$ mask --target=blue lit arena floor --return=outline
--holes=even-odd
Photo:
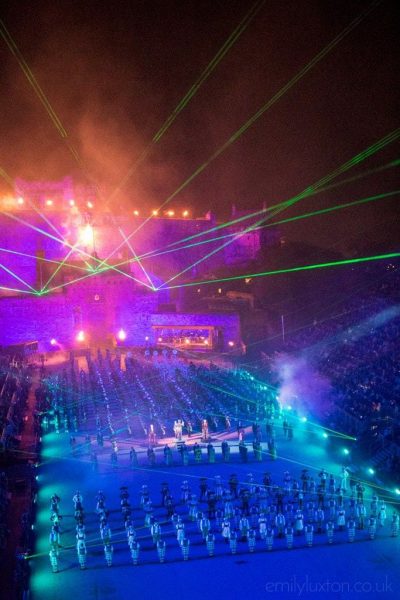
[[[265,542],[257,537],[255,552],[249,553],[247,543],[239,540],[236,554],[232,555],[229,547],[215,528],[215,555],[210,557],[195,523],[188,522],[188,507],[177,503],[177,512],[183,516],[190,543],[189,560],[184,562],[171,522],[166,519],[165,509],[161,507],[161,483],[167,481],[176,503],[180,498],[180,487],[184,479],[188,481],[193,493],[199,494],[199,477],[207,477],[211,489],[215,475],[220,475],[226,483],[232,473],[236,473],[240,482],[246,482],[248,473],[252,472],[257,483],[261,483],[265,471],[271,472],[273,482],[282,482],[284,471],[288,470],[297,478],[304,467],[324,469],[338,477],[342,466],[340,448],[328,450],[320,436],[311,436],[298,425],[293,442],[286,440],[281,431],[277,432],[278,459],[273,461],[266,457],[262,463],[256,463],[250,450],[248,463],[242,464],[236,451],[237,443],[234,438],[230,464],[221,463],[220,440],[213,441],[217,448],[216,463],[209,465],[203,450],[203,464],[195,465],[191,454],[189,466],[181,466],[178,455],[174,450],[174,466],[166,467],[163,462],[163,440],[157,452],[157,466],[153,469],[148,466],[144,445],[134,444],[139,453],[139,468],[131,469],[129,463],[130,440],[119,440],[118,470],[111,469],[110,446],[106,444],[101,454],[98,447],[98,470],[94,471],[82,436],[76,435],[78,449],[76,457],[72,456],[68,433],[49,433],[43,437],[42,463],[38,470],[39,495],[36,524],[37,544],[30,561],[31,573],[31,592],[33,600],[110,599],[115,600],[173,598],[207,599],[266,598],[399,598],[400,594],[400,537],[391,537],[390,525],[392,510],[387,492],[388,516],[385,527],[378,529],[375,540],[369,540],[367,530],[357,531],[355,543],[348,543],[347,531],[335,532],[334,543],[328,546],[325,533],[315,534],[313,547],[307,548],[304,535],[295,538],[293,549],[287,550],[285,539],[275,539],[272,551],[267,550]],[[167,546],[165,563],[161,565],[148,528],[144,528],[144,513],[139,506],[141,484],[147,484]],[[60,496],[61,532],[61,548],[58,573],[52,574],[49,561],[50,497],[55,492]],[[134,522],[141,548],[137,567],[132,563],[120,508],[119,490],[124,484],[128,487]],[[72,497],[77,488],[82,492],[87,540],[87,568],[80,571],[77,559]],[[95,507],[95,497],[99,489],[105,492],[114,551],[112,568],[106,566]],[[367,489],[365,504],[369,512],[371,489]],[[207,503],[198,508],[207,510]]]

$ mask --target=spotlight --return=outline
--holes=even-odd
[[[160,337],[158,338],[158,342],[162,342],[162,339],[164,338]]]
[[[308,417],[304,416],[302,417],[301,418],[302,423],[303,422],[307,422],[307,418]]]
[[[20,196],[17,200],[17,204],[19,205],[23,205],[24,203],[24,199],[21,197]]]
[[[94,206],[92,202],[90,201],[87,202],[87,207],[90,209],[92,209]]]
[[[343,452],[345,455],[349,455],[350,453],[350,452],[346,447],[345,449],[344,447]]]
[[[139,216],[139,211],[138,210],[134,210],[133,213],[135,216]]]
[[[45,204],[47,205],[45,206],[53,206],[53,200],[49,199],[47,199]]]
[[[220,288],[218,288],[218,294],[222,294],[222,289]]]
[[[85,332],[82,330],[80,330],[76,336],[76,341],[80,342],[84,342],[85,340]]]
[[[188,210],[184,210],[182,214],[183,217],[185,217],[189,216],[189,212]]]
[[[235,345],[234,341],[229,341],[228,344],[229,347],[233,347]]]
[[[288,411],[291,411],[292,410],[292,406],[290,405],[288,405],[287,408]]]
[[[153,216],[158,216],[158,211],[157,210],[153,210],[152,213]]]
[[[207,345],[209,345],[209,341],[208,340],[204,340],[204,344]]]
[[[50,341],[50,345],[52,346],[56,346],[57,344],[57,340],[54,338],[53,337]]]
[[[145,336],[145,340],[146,342],[149,341],[149,336]]]
[[[189,344],[190,342],[189,338],[185,338],[185,344]]]
[[[167,214],[169,217],[173,217],[175,214],[175,212],[173,210],[169,210],[168,212],[167,210]]]
[[[72,199],[69,200],[69,204],[71,207],[75,206],[75,201]]]
[[[368,473],[371,475],[374,475],[375,474],[375,470],[373,468],[369,467],[368,469]]]
[[[325,432],[323,432],[322,437],[326,439],[328,438],[328,434]]]
[[[93,242],[93,229],[91,225],[87,224],[85,227],[81,228],[80,235],[80,240],[79,240],[82,245],[87,246],[91,245]]]
[[[121,328],[118,332],[117,335],[117,339],[122,342],[123,341],[125,341],[127,336],[126,332]]]
[[[400,488],[395,488],[394,492],[395,492],[396,495],[400,495]]]

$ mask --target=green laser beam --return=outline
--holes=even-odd
[[[37,292],[35,291],[24,290],[12,288],[0,285],[0,290],[16,292],[19,293],[34,294]]]
[[[13,180],[8,174],[1,166],[0,168],[0,176],[9,184],[12,189],[14,189]]]
[[[336,205],[335,206],[310,212],[273,222],[258,226],[253,230],[256,231],[286,223],[336,211],[344,208],[348,208],[366,203],[388,198],[395,195],[399,194],[400,190],[376,195],[354,201]],[[235,232],[195,242],[174,248],[167,249],[159,252],[155,251],[154,254],[147,254],[139,256],[142,260],[146,258],[152,258],[171,253],[210,243],[235,236],[238,232]]]
[[[308,196],[322,190],[324,186],[328,183],[335,177],[339,175],[383,148],[388,144],[396,140],[400,134],[400,129],[397,129],[382,138],[363,151],[359,153],[332,172],[304,190],[299,194],[288,200],[272,207],[269,210],[275,209],[279,207],[283,209],[287,208],[296,202],[307,197]],[[119,270],[115,267],[108,265],[106,269],[100,270],[101,263],[92,274],[96,274],[110,268],[118,271],[127,276],[127,274]],[[254,229],[266,219],[263,219],[240,234],[242,235],[252,229]],[[7,213],[3,213],[29,226],[31,225],[16,217]],[[32,226],[35,229],[55,239],[54,236]],[[78,280],[83,278],[79,278],[68,283],[68,285]],[[201,262],[210,256],[208,255],[199,261]],[[216,253],[219,249],[214,249],[212,254]],[[167,284],[162,284],[159,289],[160,289]],[[281,211],[275,211],[273,215]],[[139,282],[146,286],[145,282]],[[95,259],[100,263],[102,262],[98,259]],[[185,271],[189,270],[189,266]]]
[[[152,289],[155,290],[154,285],[148,273],[144,267],[141,261],[133,248],[131,244],[127,239],[125,234],[122,229],[123,228],[119,228],[119,231],[124,240],[125,240],[128,247],[132,253],[134,258],[138,263],[144,274],[149,282]]]
[[[248,227],[242,231],[235,234],[234,237],[226,241],[226,242],[214,249],[209,252],[204,256],[189,265],[162,284],[156,289],[159,290],[166,287],[169,283],[206,260],[215,254],[219,252],[229,245],[236,241],[248,233],[249,233],[256,229],[259,225],[265,221],[265,218],[256,222],[255,224]]]
[[[161,248],[147,252],[137,256],[138,259],[142,260],[146,258],[151,258],[199,245],[205,244],[210,242],[217,241],[226,237],[235,235],[236,232],[215,238],[211,238],[176,248],[171,248],[185,241],[189,241],[217,230],[236,224],[245,220],[287,204],[287,201],[273,205],[269,208],[257,211],[234,220],[229,221],[209,229],[181,239],[166,246],[164,246],[165,250]],[[364,177],[376,172],[384,170],[393,167],[399,166],[400,160],[396,160],[384,165],[338,182],[331,184],[313,192],[310,196],[338,187],[347,183]],[[120,262],[115,265],[117,267],[133,262],[129,259]],[[269,227],[282,223],[280,221],[269,224],[263,225],[257,228]],[[312,212],[308,214],[312,217]],[[337,205],[338,208],[343,205]]]
[[[339,175],[345,172],[354,166],[380,150],[397,139],[400,135],[400,128],[391,132],[361,152],[354,156],[336,169],[305,189],[301,192],[287,201],[280,204],[280,208],[275,210],[272,214],[272,216],[284,210],[308,196],[316,190],[320,189]],[[207,254],[201,259],[193,263],[161,285],[158,289],[165,287],[172,281],[192,268],[205,260],[237,239],[233,238],[218,248]],[[242,231],[241,236],[254,229],[254,225]],[[268,215],[256,223],[256,226],[261,224],[271,216]]]
[[[279,203],[262,210],[251,213],[234,220],[228,221],[217,226],[215,226],[206,230],[178,240],[156,250],[150,251],[140,255],[141,259],[153,256],[158,256],[160,252],[168,252],[164,248],[166,249],[208,234],[215,231],[241,222],[247,219],[257,216],[263,212],[271,210],[280,206],[285,203]],[[375,173],[391,168],[396,167],[400,165],[400,160],[398,159],[386,164],[346,179],[333,183],[315,191],[311,196],[336,188],[359,179],[361,179]],[[184,248],[190,246],[182,246]]]
[[[123,178],[120,183],[110,196],[109,201],[110,203],[117,193],[118,194],[136,170],[139,165],[147,158],[156,143],[157,144],[181,112],[188,104],[203,84],[213,72],[227,53],[243,33],[265,3],[265,0],[261,0],[252,5],[250,9],[240,23],[230,35],[219,50],[188,91],[180,101],[158,131],[156,132],[151,141],[142,152]]]
[[[18,251],[0,247],[0,252],[10,253],[18,256],[22,256],[34,259],[39,261],[46,262],[54,264],[59,264],[63,261],[58,261],[53,259],[49,259],[42,257]],[[81,270],[86,272],[86,269],[77,265],[69,263],[65,263],[67,267],[76,269]]]
[[[29,83],[49,117],[55,128],[83,172],[90,180],[84,163],[69,138],[68,134],[40,85],[31,70],[29,66],[3,21],[0,18],[0,34],[8,48],[17,61],[21,69]]]
[[[320,263],[315,264],[263,272],[251,274],[234,276],[211,280],[191,282],[178,285],[168,286],[168,289],[172,289],[176,288],[185,287],[230,281],[239,280],[246,278],[253,278],[287,273],[325,268],[333,266],[362,263],[371,261],[391,259],[392,258],[398,258],[400,255],[400,251],[391,253],[365,257]]]
[[[3,214],[9,218],[18,222],[28,227],[47,237],[56,241],[61,244],[70,248],[74,248],[71,244],[58,238],[42,229],[37,227],[26,221],[10,213],[4,211],[0,211],[1,214]],[[150,286],[144,282],[137,279],[125,272],[112,265],[107,265],[107,267],[101,271],[97,270],[88,275],[96,275],[104,271],[111,269],[140,284],[150,288]],[[103,261],[76,247],[75,249],[80,255],[85,256],[99,263]],[[67,285],[83,279],[82,277],[62,285]],[[64,286],[58,286],[51,289],[54,290]]]
[[[221,146],[203,163],[171,194],[167,198],[160,206],[158,210],[160,210],[183,190],[217,158],[248,130],[261,116],[285,95],[287,91],[295,85],[354,29],[381,3],[381,0],[374,0],[371,4],[329,43],[308,63],[292,78],[248,120]],[[128,240],[143,227],[152,217],[150,216],[141,223],[128,237]],[[122,244],[116,247],[111,254],[106,257],[105,262],[121,247]]]
[[[367,158],[394,141],[400,136],[400,128],[391,132],[364,150],[353,157],[335,170],[304,190],[299,194],[290,199],[272,206],[266,209],[241,218],[234,222],[238,222],[255,215],[272,211],[279,212],[278,208],[283,209],[287,208],[299,200],[303,199],[313,194],[320,193],[331,180]],[[231,221],[211,229],[213,230],[227,226],[233,221]],[[388,164],[395,166],[397,161]],[[195,234],[196,238],[200,234]],[[131,238],[131,234],[127,239]],[[144,258],[143,254],[140,258]],[[256,227],[253,224],[252,228]],[[102,267],[99,264],[98,268]],[[263,220],[258,223],[261,224]],[[105,259],[108,260],[109,256]]]
[[[29,206],[42,218],[59,237],[65,241],[65,237],[62,234],[50,220],[40,211],[38,209],[31,200],[28,199]]]
[[[75,249],[75,247],[74,247],[70,249],[69,250],[66,255],[62,262],[58,265],[45,284],[41,289],[40,292],[44,292],[48,287],[51,282],[56,276],[61,269],[66,263],[69,257]]]
[[[20,277],[14,272],[1,263],[0,264],[0,268],[7,272],[7,273],[34,292],[36,291],[33,287]]]

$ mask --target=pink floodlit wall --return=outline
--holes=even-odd
[[[126,333],[126,344],[140,342],[151,335],[154,319],[200,325],[204,320],[223,329],[225,339],[239,343],[240,333],[237,317],[213,314],[206,317],[199,315],[178,314],[187,288],[168,290],[168,284],[176,285],[201,278],[209,279],[236,263],[242,264],[256,259],[261,247],[260,231],[242,232],[256,222],[255,218],[215,231],[216,221],[211,214],[194,219],[186,213],[176,217],[172,207],[165,213],[150,219],[134,210],[112,213],[101,206],[94,189],[75,185],[70,177],[58,181],[41,182],[16,180],[15,197],[1,200],[0,225],[0,345],[35,339],[45,346],[55,339],[68,348],[75,343],[79,331],[84,332],[85,342],[111,341],[121,329]],[[177,312],[168,316],[158,314],[172,305]],[[98,273],[102,265],[105,272]]]
[[[89,290],[76,288],[72,293],[61,293],[47,297],[13,298],[0,298],[0,345],[4,346],[34,340],[38,341],[40,350],[47,351],[54,349],[53,340],[57,340],[57,347],[67,349],[90,345],[112,345],[116,343],[118,332],[122,329],[126,334],[125,345],[143,347],[151,343],[156,343],[153,326],[172,325],[185,327],[204,325],[210,325],[221,329],[222,349],[227,350],[229,341],[234,340],[236,347],[240,345],[240,324],[238,314],[181,314],[177,313],[163,314],[157,312],[157,293],[136,294],[128,286],[115,284],[101,289],[94,286]],[[77,340],[79,332],[85,333],[82,345]]]

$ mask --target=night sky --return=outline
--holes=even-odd
[[[79,168],[1,37],[0,42],[0,165],[11,178],[55,179],[70,175],[84,183],[88,176],[108,197],[254,3],[234,0],[75,2],[60,0],[56,2],[11,0],[2,4],[1,17],[86,165],[86,176]],[[286,200],[398,127],[398,16],[395,2],[383,0],[359,25],[171,202],[171,207],[186,207],[198,216],[214,209],[220,219],[229,216],[232,203],[241,211]],[[308,62],[370,4],[364,1],[267,1],[224,58],[138,168],[118,196],[118,205],[149,209],[156,208]],[[394,239],[399,197],[285,226],[284,234],[295,240],[348,250],[365,238],[391,247],[399,241]],[[292,215],[400,188],[397,168],[393,168],[303,201],[284,215]],[[398,140],[347,174],[362,173],[400,157]],[[1,193],[10,191],[5,181],[0,180]]]

